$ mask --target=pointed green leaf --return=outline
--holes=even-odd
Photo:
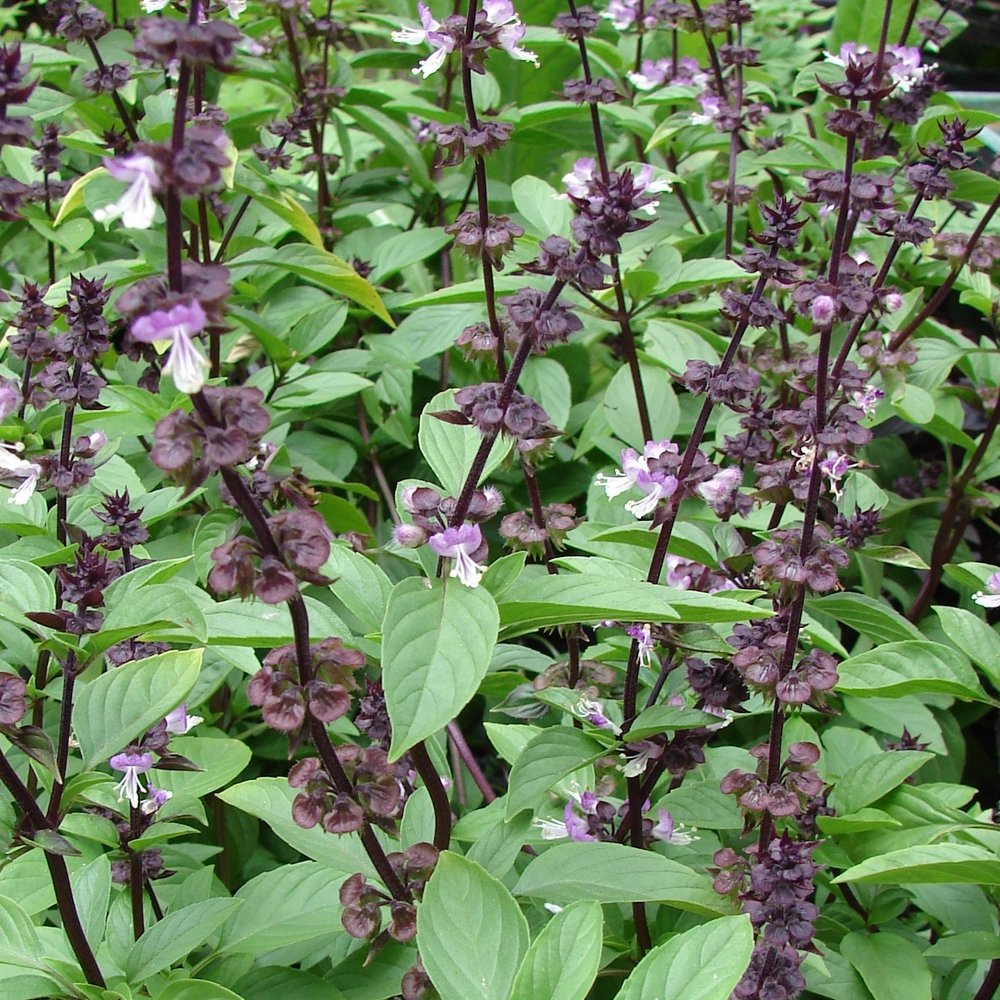
[[[840,945],[841,954],[848,959],[861,976],[875,1000],[931,1000],[932,973],[920,949],[910,941],[891,933],[870,934],[862,932],[852,932],[845,936]]]
[[[430,581],[412,576],[396,585],[389,599],[383,629],[382,664],[386,702],[392,725],[391,760],[397,760],[404,752],[451,721],[472,698],[488,668],[497,637],[499,618],[494,600],[484,588],[464,587],[457,578]]]
[[[587,898],[603,903],[621,903],[637,901],[662,902],[682,909],[713,916],[729,912],[727,902],[713,891],[710,879],[679,863],[652,852],[607,842],[561,843],[546,849],[528,864],[514,889],[515,895],[536,897],[558,904]]]
[[[537,799],[563,777],[606,754],[607,748],[597,743],[582,731],[568,727],[556,726],[545,730],[533,737],[517,759],[510,774],[506,799],[506,815],[509,820],[521,811],[532,807]]]
[[[86,768],[91,768],[107,760],[178,706],[192,688],[199,675],[203,651],[199,648],[183,651],[173,651],[129,663],[107,672],[91,682],[77,685],[73,717],[75,730]]]
[[[599,905],[592,901],[578,901],[568,906],[548,922],[533,942],[518,971],[510,1000],[584,1000],[596,976],[601,960],[603,937],[603,915]]]
[[[659,1000],[663,997],[680,998],[687,1000],[726,1000],[745,972],[753,952],[754,941],[752,927],[746,915],[721,918],[691,929],[674,937],[649,952],[631,973],[615,1000]]]
[[[869,882],[889,885],[967,883],[979,883],[985,885],[1000,885],[1000,862],[995,854],[980,847],[947,843],[936,843],[906,848],[871,858],[847,870],[832,881],[837,882]]]
[[[966,656],[950,647],[935,642],[914,640],[888,643],[849,659],[839,665],[837,690],[842,693],[862,697],[890,697],[919,693],[943,693],[970,700],[988,700]]]
[[[517,903],[503,884],[489,875],[478,865],[459,855],[447,851],[442,853],[425,890],[418,912],[418,940],[423,963],[442,1000],[508,1000],[517,968],[528,947],[528,924]]]

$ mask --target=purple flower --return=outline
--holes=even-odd
[[[837,307],[836,301],[830,295],[819,295],[811,302],[811,314],[813,321],[822,326],[830,324],[836,315]]]
[[[404,548],[418,548],[427,542],[427,534],[420,526],[403,523],[396,526],[393,532],[394,538],[397,544]]]
[[[198,716],[189,716],[186,712],[186,704],[183,703],[165,717],[166,731],[171,734],[184,735],[194,727],[203,721],[203,718]]]
[[[210,367],[208,361],[197,349],[192,338],[204,329],[207,323],[207,317],[200,303],[196,300],[189,306],[179,303],[167,311],[156,311],[135,320],[131,328],[132,337],[143,343],[154,343],[161,340],[171,340],[171,347],[163,372],[172,376],[175,384],[180,391],[190,394],[200,391],[204,384],[206,370]]]
[[[124,772],[124,778],[116,785],[115,789],[118,793],[118,802],[126,798],[134,809],[138,806],[138,792],[144,790],[138,775],[148,772],[151,768],[153,763],[153,755],[148,752],[139,752],[135,750],[127,750],[112,757],[109,763],[112,768]]]
[[[6,386],[0,385],[0,423],[8,416],[16,411],[21,401],[21,397],[18,391],[11,386]]]
[[[584,696],[569,710],[576,716],[589,722],[597,728],[608,729],[617,736],[621,734],[621,727],[616,724],[605,715],[605,706],[599,701]]]
[[[594,841],[596,839],[590,831],[588,822],[578,815],[575,810],[573,802],[568,802],[564,809],[564,822],[567,833],[571,840],[578,842]]]
[[[853,395],[853,403],[864,412],[865,417],[870,418],[874,415],[877,403],[886,396],[884,391],[870,384],[865,387],[864,391],[856,391]]]
[[[636,486],[647,495],[641,500],[631,500],[625,504],[625,509],[641,519],[652,512],[661,499],[669,498],[676,492],[678,485],[676,477],[660,470],[650,471],[650,461],[655,461],[668,451],[675,451],[677,447],[666,441],[646,443],[642,457],[632,448],[623,450],[621,455],[622,469],[613,476],[598,474],[594,484],[604,488],[607,496],[611,499]]]
[[[623,31],[630,27],[636,20],[640,0],[611,0],[607,9],[602,16],[611,20],[612,24],[616,30]]]
[[[391,34],[392,41],[409,45],[429,44],[434,50],[430,56],[419,63],[412,72],[427,78],[442,67],[448,55],[454,50],[455,42],[451,36],[440,32],[441,24],[434,19],[428,6],[423,3],[418,3],[418,11],[422,25],[420,29],[405,26]]]
[[[151,815],[156,812],[172,797],[173,793],[164,789],[159,789],[150,785],[148,788],[148,797],[143,802],[141,808],[142,813],[146,815]]]
[[[684,823],[675,824],[669,810],[659,809],[659,821],[652,831],[652,836],[666,843],[670,843],[680,846],[686,846],[701,838],[682,832]]]
[[[485,569],[473,560],[472,555],[482,547],[483,541],[480,527],[476,524],[466,524],[450,528],[433,536],[429,542],[431,549],[439,556],[454,560],[450,576],[457,577],[464,586],[477,587]]]
[[[841,67],[846,67],[848,61],[856,60],[857,56],[870,52],[867,45],[859,45],[854,42],[845,42],[841,46],[837,55],[828,52],[824,52],[824,59],[829,62]]]
[[[721,470],[713,477],[699,484],[696,488],[696,492],[715,510],[723,508],[729,504],[742,482],[743,475],[742,470],[734,466]]]
[[[1000,607],[1000,570],[992,574],[988,579],[986,583],[987,592],[979,591],[972,595],[972,600],[979,605],[984,607],[991,608]]]
[[[581,158],[575,161],[572,172],[565,174],[562,179],[568,195],[572,197],[581,199],[588,198],[590,194],[590,184],[593,178],[596,162],[593,158]]]
[[[714,95],[709,95],[698,98],[702,109],[701,113],[693,113],[689,118],[690,123],[696,125],[704,125],[712,123],[721,113],[720,98]]]
[[[704,86],[708,79],[708,75],[702,71],[696,59],[687,56],[679,59],[676,76],[673,72],[672,60],[665,58],[654,61],[646,59],[642,61],[641,72],[630,72],[627,77],[638,90],[650,91],[666,84]]]
[[[891,313],[896,312],[903,307],[904,303],[903,296],[897,292],[891,292],[886,296],[884,304],[887,311]]]
[[[642,625],[633,625],[626,628],[624,632],[637,642],[638,659],[641,666],[650,669],[654,644],[651,637],[651,625],[647,623]]]
[[[504,50],[515,60],[532,62],[538,68],[538,55],[521,47],[519,43],[523,38],[526,31],[510,0],[483,0],[482,8],[490,25],[497,28],[497,39]]]
[[[156,163],[151,157],[140,153],[134,153],[119,159],[105,158],[104,165],[111,177],[130,185],[117,201],[93,212],[94,218],[99,222],[109,223],[120,216],[126,228],[145,229],[152,225],[156,208],[154,194],[159,190],[161,185]]]
[[[820,471],[829,478],[831,491],[838,500],[842,494],[840,486],[840,482],[851,468],[855,468],[856,464],[850,462],[848,457],[832,450],[820,463]]]
[[[895,45],[890,45],[885,49],[895,59],[889,67],[889,73],[898,90],[902,92],[907,92],[923,83],[926,74],[938,68],[936,63],[925,66],[921,66],[921,50],[917,47],[907,47]]]

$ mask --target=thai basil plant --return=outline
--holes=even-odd
[[[609,0],[606,5],[498,0],[52,0],[0,10],[0,999],[159,1000],[653,1000],[992,1000],[1000,984],[997,710],[1000,705],[1000,437],[1000,183],[992,168],[995,115],[964,109],[946,91],[936,54],[964,29],[968,0]]]

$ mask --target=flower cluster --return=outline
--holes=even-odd
[[[531,555],[539,559],[543,556],[547,543],[560,550],[565,546],[567,533],[577,527],[581,520],[576,517],[576,511],[573,505],[564,503],[553,503],[542,508],[541,524],[536,524],[530,512],[520,511],[506,515],[501,522],[499,532],[504,539],[507,546],[515,550],[525,550]]]
[[[353,938],[373,939],[374,948],[390,939],[403,943],[412,940],[416,933],[416,909],[411,902],[393,899],[367,883],[365,876],[359,872],[347,879],[340,888],[340,902],[344,908],[341,919],[345,929]],[[408,899],[418,902],[438,860],[439,852],[431,844],[420,842],[409,846],[405,851],[390,853],[387,857]],[[390,919],[384,931],[380,933],[383,907],[388,907]]]
[[[715,889],[722,894],[736,893],[759,935],[750,963],[733,995],[741,1000],[787,1000],[798,995],[807,985],[800,968],[803,957],[799,950],[813,950],[814,922],[820,911],[810,899],[814,892],[813,879],[819,867],[811,859],[816,842],[795,842],[786,832],[782,837],[771,841],[764,850],[754,854],[750,865],[729,847],[717,851],[713,859],[716,866]]]
[[[298,579],[318,585],[331,582],[319,572],[329,559],[331,534],[322,516],[313,510],[294,508],[276,513],[267,518],[267,526],[277,547],[277,553],[266,551],[260,541],[245,535],[240,535],[214,548],[210,554],[214,564],[207,581],[217,593],[236,592],[242,599],[253,595],[269,605],[292,600],[298,593]]]
[[[362,749],[352,744],[345,744],[336,748],[336,753],[350,780],[350,790],[339,790],[317,757],[307,757],[294,764],[287,777],[290,786],[299,790],[292,803],[292,820],[306,830],[321,824],[325,832],[339,836],[357,831],[369,820],[392,832],[396,831],[395,820],[401,815],[405,799],[404,788],[396,776],[397,766],[388,762],[386,750],[372,746]]]
[[[263,395],[260,390],[252,387],[205,387],[203,394],[216,420],[207,426],[195,414],[176,409],[159,420],[154,429],[155,443],[150,453],[151,459],[158,467],[171,474],[191,491],[200,485],[212,474],[223,468],[228,468],[246,463],[256,451],[256,441],[270,426],[270,418],[262,405]]]
[[[823,788],[823,781],[812,767],[819,759],[819,749],[812,743],[799,742],[791,744],[776,781],[769,784],[766,780],[769,746],[765,743],[754,748],[749,752],[759,761],[756,773],[734,769],[723,778],[720,786],[723,793],[736,795],[739,805],[747,811],[746,822],[752,826],[754,820],[753,815],[766,811],[773,817],[791,817],[800,812],[808,799],[819,794]]]

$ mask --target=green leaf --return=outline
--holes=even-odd
[[[569,727],[556,726],[544,730],[532,738],[515,762],[510,774],[506,799],[506,816],[509,820],[525,809],[531,808],[539,797],[565,776],[606,754],[607,749],[579,730]]]
[[[270,402],[277,409],[300,409],[316,406],[325,406],[337,400],[351,396],[372,385],[371,381],[359,375],[348,372],[314,372],[302,376],[290,382],[285,383],[276,390]]]
[[[333,578],[332,591],[361,622],[369,632],[377,632],[381,629],[386,607],[392,588],[391,582],[383,571],[371,560],[343,544],[333,543],[330,558],[322,570],[323,575]]]
[[[641,451],[645,442],[641,428],[633,381],[628,365],[623,365],[615,374],[605,392],[603,403],[606,418],[614,434],[624,442]],[[671,439],[680,421],[680,410],[670,376],[662,368],[641,365],[640,372],[654,440]]]
[[[207,980],[191,979],[180,979],[168,983],[157,995],[157,1000],[243,1000],[239,995],[219,984]]]
[[[274,966],[255,967],[234,984],[240,995],[248,1000],[346,1000],[347,995],[337,987],[347,988],[342,965],[332,974],[338,978],[336,986],[329,978],[324,978],[293,968]],[[366,986],[379,984],[388,969],[390,978],[394,976],[396,990],[407,967],[400,969],[388,959],[397,950],[405,956],[411,952],[392,942],[379,952],[378,961],[366,969],[362,969],[357,978]],[[355,990],[350,992],[351,1000],[385,1000],[392,992],[360,992]],[[365,949],[357,949],[347,961],[360,965],[367,953]]]
[[[924,956],[929,956],[956,959],[989,960],[1000,958],[1000,939],[994,933],[983,931],[969,931],[940,938],[924,952]]]
[[[199,798],[228,784],[240,774],[251,760],[252,753],[244,741],[224,737],[190,736],[172,736],[170,743],[171,751],[183,755],[202,770],[198,771],[170,770],[158,771],[153,784],[171,792],[177,800]],[[219,730],[209,730],[215,734]]]
[[[638,715],[629,730],[629,741],[641,740],[665,732],[704,727],[718,723],[718,718],[696,709],[659,704],[644,710]]]
[[[570,380],[565,368],[557,361],[551,358],[529,357],[524,367],[519,383],[522,390],[538,402],[545,410],[551,423],[558,428],[565,429],[571,412],[572,392]]]
[[[381,112],[371,107],[362,107],[353,104],[344,108],[364,130],[374,136],[382,142],[387,152],[398,159],[406,168],[410,179],[428,191],[434,190],[434,185],[430,177],[426,163],[409,131]]]
[[[934,400],[930,393],[918,386],[908,382],[904,387],[905,391],[903,397],[892,400],[892,405],[899,415],[909,422],[918,425],[924,425],[930,422],[935,414]]]
[[[129,982],[138,983],[181,960],[213,934],[243,902],[239,899],[212,898],[169,913],[145,932],[131,948],[126,960],[125,969]]]
[[[853,813],[840,816],[822,816],[817,818],[817,823],[822,831],[828,835],[857,833],[876,829],[891,828],[901,828],[903,824],[882,810],[870,807],[864,807]]]
[[[476,427],[452,424],[432,416],[432,413],[447,410],[457,410],[454,400],[455,390],[448,390],[434,396],[425,406],[420,418],[418,436],[421,453],[433,471],[438,481],[450,495],[458,496],[470,471],[483,438]],[[501,434],[495,441],[491,448],[479,483],[483,482],[506,458],[512,447],[511,440]]]
[[[389,599],[383,627],[382,664],[386,702],[392,725],[390,760],[397,760],[404,752],[451,721],[472,698],[487,671],[497,637],[499,617],[493,597],[483,588],[466,588],[456,579],[428,581],[412,576],[396,585]]]
[[[541,239],[551,235],[570,237],[570,224],[573,214],[572,205],[564,198],[560,199],[555,189],[545,181],[533,176],[521,176],[511,186],[511,193],[516,207],[526,222],[528,231]]]
[[[370,283],[358,275],[350,264],[324,249],[307,244],[296,243],[277,248],[266,247],[254,249],[240,255],[227,263],[235,279],[245,277],[247,271],[261,267],[274,267],[297,275],[319,286],[342,294],[363,306],[390,326],[394,326],[394,322],[386,310],[378,293]]]
[[[752,926],[746,915],[721,918],[691,929],[652,949],[633,970],[617,995],[616,1000],[659,1000],[663,997],[680,998],[687,1000],[726,1000],[745,972],[752,954],[754,943]]]
[[[919,629],[887,604],[867,596],[848,592],[827,595],[807,601],[807,609],[827,614],[879,644],[923,638]]]
[[[987,676],[995,688],[1000,689],[1000,636],[978,616],[966,610],[947,606],[937,606],[933,608],[937,615],[946,634]]]
[[[443,1000],[508,1000],[517,968],[528,947],[528,924],[518,905],[503,884],[489,875],[478,865],[459,855],[447,851],[442,853],[433,874],[427,884],[417,918],[421,957],[430,979]]]
[[[112,873],[110,861],[107,854],[99,854],[96,858],[75,872],[71,880],[74,896],[86,937],[92,948],[96,952],[103,939],[112,886]]]
[[[238,889],[235,898],[243,900],[246,904],[232,915],[223,929],[217,950],[223,954],[253,954],[260,953],[342,930],[338,894],[343,878],[341,874],[315,862],[309,861],[274,869],[257,876]]]
[[[570,905],[548,922],[532,943],[515,978],[511,1000],[584,1000],[596,976],[601,960],[603,937],[603,915],[599,905],[592,901],[579,901]]]
[[[931,1000],[932,974],[920,949],[910,941],[891,933],[870,934],[862,932],[851,932],[844,937],[840,945],[841,954],[848,959],[861,976],[875,1000]]]
[[[668,601],[666,588],[640,582],[616,580],[613,588],[609,587],[606,577],[578,574],[526,579],[522,577],[503,594],[499,602],[500,618],[505,638],[523,634],[539,628],[572,623],[594,623],[607,619],[626,621],[678,621],[678,616]]]
[[[129,663],[107,672],[91,682],[77,685],[73,717],[75,730],[87,770],[106,761],[178,706],[192,688],[199,675],[203,651],[199,648],[182,651],[172,651]]]
[[[5,896],[0,896],[0,963],[31,968],[39,968],[42,949],[34,926],[29,916],[16,901]]]
[[[478,834],[467,853],[468,859],[479,864],[493,877],[500,878],[506,875],[520,853],[532,824],[533,816],[529,811],[524,810],[508,822],[499,821],[489,826],[485,833]],[[484,809],[468,815],[477,817],[482,816]],[[503,800],[497,800],[499,806]],[[503,814],[498,810],[498,816]]]
[[[278,837],[297,851],[340,874],[342,879],[361,871],[371,880],[377,880],[377,875],[356,834],[333,838],[319,826],[304,830],[291,819],[291,805],[297,793],[284,778],[261,777],[232,786],[216,794],[225,802],[267,823]]]
[[[888,885],[967,883],[979,883],[985,885],[1000,885],[1000,862],[995,853],[976,846],[947,843],[936,843],[905,848],[870,858],[849,869],[834,879],[834,883],[847,882],[877,883]]]
[[[989,701],[976,675],[965,656],[950,647],[925,640],[887,643],[875,649],[850,658],[839,665],[837,690],[842,693],[862,697],[890,697],[919,693],[934,693],[949,694],[963,699]]]
[[[235,193],[250,197],[289,225],[315,247],[323,248],[322,235],[312,218],[299,202],[287,191],[278,191],[273,195],[236,182],[233,187]]]
[[[747,273],[733,261],[709,258],[696,258],[684,262],[678,277],[662,294],[673,295],[689,289],[701,288],[705,285],[747,280]]]
[[[854,813],[886,795],[927,762],[934,759],[934,754],[924,751],[886,751],[867,758],[847,771],[836,784],[836,795],[837,811],[845,815]]]
[[[372,269],[369,279],[373,285],[381,284],[386,278],[410,265],[424,260],[453,242],[454,237],[445,232],[441,227],[410,230],[393,236],[379,244],[370,262]]]
[[[514,889],[514,895],[534,897],[561,904],[583,899],[602,903],[659,902],[705,915],[714,916],[729,912],[727,903],[715,893],[708,878],[679,863],[652,852],[605,842],[574,843],[558,844],[543,851],[527,865]]]

